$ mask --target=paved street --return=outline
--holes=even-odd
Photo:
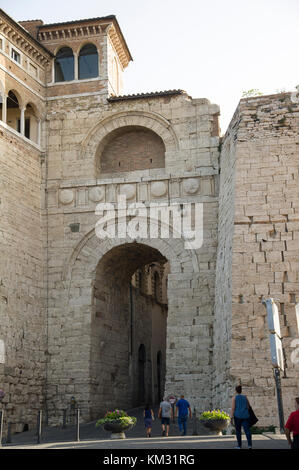
[[[105,438],[107,439],[80,440],[80,442],[73,441],[63,442],[51,442],[38,444],[4,445],[2,449],[95,449],[186,449],[233,449],[236,444],[235,436],[230,435],[226,436],[183,436],[173,437],[135,438],[128,437],[122,440]],[[259,435],[253,435],[253,449],[289,449],[285,436],[275,435],[271,436]],[[248,447],[244,441],[244,450]]]
[[[126,433],[126,439],[110,439],[110,434],[101,428],[95,428],[95,422],[80,424],[80,441],[76,442],[76,426],[68,426],[64,429],[61,427],[49,427],[43,428],[41,443],[37,445],[37,436],[34,430],[12,435],[12,443],[6,444],[3,438],[3,449],[106,449],[209,449],[234,449],[236,442],[236,437],[231,434],[220,436],[211,435],[198,421],[195,430],[194,426],[194,422],[189,420],[187,436],[181,436],[177,423],[171,423],[169,437],[161,437],[161,421],[157,419],[153,422],[152,434],[152,438],[146,438],[142,415],[142,409],[129,410],[130,414],[137,417],[137,423],[135,427]],[[268,433],[267,434],[253,435],[253,449],[288,449],[289,447],[285,436]],[[243,446],[246,450],[247,445],[245,436],[243,434]],[[154,410],[156,416],[159,408],[155,407]],[[197,435],[192,434],[197,431]]]

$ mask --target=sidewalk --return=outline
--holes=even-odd
[[[236,442],[236,438],[232,435],[226,436],[185,436],[169,437],[139,438],[113,439],[100,439],[63,442],[52,442],[37,444],[28,444],[18,445],[8,444],[3,446],[2,450],[17,449],[101,449],[105,450],[122,449],[175,449],[173,450],[182,449],[225,449],[229,450],[234,449]],[[275,435],[271,438],[264,435],[253,435],[253,449],[289,449],[285,436]],[[246,438],[243,442],[244,449],[247,449]]]
[[[193,435],[194,431],[193,422],[189,419],[187,436],[181,436],[177,423],[171,422],[170,428],[169,437],[161,437],[161,421],[157,419],[153,422],[152,434],[152,438],[146,438],[142,415],[143,410],[139,408],[132,410],[128,410],[130,414],[137,417],[137,425],[126,433],[126,439],[110,439],[110,434],[101,427],[96,429],[95,425],[96,421],[89,423],[82,423],[80,426],[80,441],[76,442],[76,426],[68,426],[64,429],[61,427],[44,427],[42,430],[41,443],[37,445],[37,438],[35,430],[25,432],[13,435],[11,444],[7,444],[3,438],[3,449],[89,449],[201,449],[233,449],[236,445],[236,437],[233,435],[218,436],[212,435],[202,426],[197,422],[197,435]],[[253,436],[253,449],[289,449],[285,435],[267,433]],[[245,450],[247,447],[246,437],[243,434],[243,445]],[[154,411],[156,417],[158,409],[155,406]]]

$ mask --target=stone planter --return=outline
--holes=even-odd
[[[119,420],[114,420],[116,421],[111,421],[104,424],[103,427],[106,431],[110,431],[111,433],[111,439],[126,439],[125,432],[132,428],[134,424],[125,425]]]
[[[212,432],[217,435],[222,435],[222,431],[228,427],[229,421],[230,420],[220,419],[206,419],[208,420],[201,419],[200,422],[201,423],[208,429]]]

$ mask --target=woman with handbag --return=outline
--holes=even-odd
[[[246,396],[242,394],[242,388],[239,384],[235,389],[237,393],[232,399],[231,422],[235,425],[237,441],[238,444],[237,449],[241,449],[242,445],[241,428],[243,427],[247,440],[248,445],[248,449],[252,449],[252,440],[250,428],[250,418],[249,409],[250,405],[248,400]]]

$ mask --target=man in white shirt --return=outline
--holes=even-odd
[[[164,436],[168,437],[170,424],[170,419],[173,418],[173,413],[171,404],[167,400],[165,396],[160,404],[159,412],[158,413],[158,417],[161,418],[162,432],[162,436]],[[165,429],[165,425],[166,427],[166,432]]]

